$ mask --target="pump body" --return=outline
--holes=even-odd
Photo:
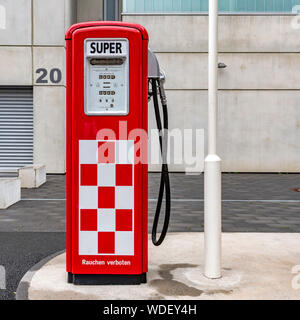
[[[139,25],[119,22],[90,22],[72,25],[66,34],[67,70],[67,175],[66,205],[67,209],[67,264],[68,281],[77,284],[137,284],[146,281],[148,246],[147,232],[148,188],[148,168],[147,161],[140,161],[147,158],[147,146],[137,143],[140,138],[137,129],[147,134],[148,72],[148,35],[145,29]]]

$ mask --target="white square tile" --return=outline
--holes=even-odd
[[[119,186],[115,187],[115,208],[118,209],[133,209],[134,207],[134,188],[131,186]]]
[[[132,232],[123,231],[119,231],[115,233],[115,254],[118,255],[134,255],[134,233]]]
[[[132,140],[118,140],[116,144],[116,163],[121,164],[135,163],[134,162],[134,141]]]
[[[98,187],[96,186],[80,186],[79,189],[79,208],[82,209],[97,209],[98,207]]]
[[[97,221],[98,225],[98,231],[115,231],[115,210],[113,209],[99,209],[98,212],[98,217]]]
[[[134,151],[134,141],[132,140],[128,140],[128,163],[134,164],[135,159],[134,156],[135,156]]]
[[[115,186],[115,164],[98,164],[98,185],[101,186]]]
[[[79,163],[90,164],[95,164],[97,163],[98,155],[97,156],[98,148],[98,141],[94,140],[80,140],[79,143]]]
[[[82,231],[80,232],[79,233],[79,255],[97,255],[98,253],[98,235],[97,231]]]

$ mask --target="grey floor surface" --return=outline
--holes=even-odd
[[[237,232],[241,231],[256,232],[300,232],[300,193],[293,190],[300,187],[300,175],[296,174],[223,174],[222,181],[223,194],[222,217],[224,232]],[[0,212],[0,231],[11,232],[17,231],[28,232],[65,232],[65,175],[49,175],[47,183],[36,190],[22,189],[22,201]],[[172,197],[172,216],[170,226],[170,231],[188,231],[195,232],[203,230],[203,175],[189,176],[180,173],[171,175]],[[149,177],[149,232],[155,210],[159,179],[159,174],[152,173]]]

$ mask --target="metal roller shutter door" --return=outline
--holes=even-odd
[[[0,89],[0,172],[15,172],[19,168],[33,163],[33,87],[2,87]]]

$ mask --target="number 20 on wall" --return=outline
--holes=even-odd
[[[44,68],[38,68],[37,70],[36,68],[36,73],[38,76],[37,80],[36,78],[36,83],[39,84],[46,84],[50,82],[50,83],[57,84],[61,82],[62,78],[62,73],[60,69],[58,68],[54,68],[49,71],[49,77],[48,74],[48,70]]]

